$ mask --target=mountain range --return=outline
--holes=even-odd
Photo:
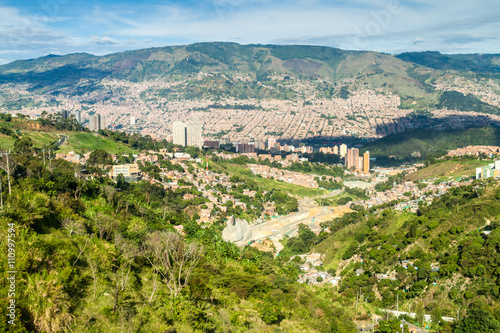
[[[58,110],[50,106],[64,106],[68,100],[81,102],[80,108],[91,113],[96,103],[119,105],[130,103],[130,89],[140,90],[139,102],[156,104],[152,109],[169,109],[164,103],[169,100],[182,101],[204,100],[209,101],[251,101],[247,104],[257,105],[263,100],[299,101],[347,100],[357,92],[370,91],[379,96],[396,97],[399,109],[421,112],[440,110],[472,111],[489,114],[499,114],[500,76],[500,54],[447,55],[436,52],[415,52],[396,55],[367,51],[349,51],[328,47],[296,45],[245,45],[217,42],[154,48],[116,53],[102,56],[78,53],[61,56],[51,55],[36,59],[15,61],[0,67],[0,111],[22,110],[49,107],[49,112]],[[125,120],[121,118],[123,111],[117,110],[111,116],[113,122],[128,128]],[[311,131],[310,136],[334,136],[333,132]],[[114,86],[108,82],[120,82],[120,87]],[[146,120],[139,130],[144,130],[148,124]],[[119,94],[122,100],[110,101]],[[294,133],[290,138],[302,139]],[[255,138],[265,135],[251,133]],[[22,87],[21,92],[12,87]],[[209,109],[208,104],[200,108]],[[234,127],[245,127],[241,123]],[[280,131],[266,131],[273,134]],[[390,130],[381,134],[391,134]]]

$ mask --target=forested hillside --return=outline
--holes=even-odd
[[[369,151],[371,156],[379,158],[385,162],[389,156],[393,156],[398,159],[397,164],[403,161],[420,160],[424,160],[428,157],[433,156],[441,156],[452,150],[472,145],[500,146],[500,131],[498,127],[483,127],[477,128],[450,130],[440,130],[420,129],[412,130],[390,135],[365,145],[360,152]],[[412,153],[420,153],[420,157],[412,157]]]
[[[102,167],[110,163],[110,155],[101,149],[94,150],[87,161],[87,171],[94,174],[86,180],[78,166],[62,160],[44,158],[43,146],[35,147],[30,137],[18,134],[8,161],[4,154],[0,159],[3,207],[0,213],[0,232],[15,240],[15,268],[6,260],[2,260],[2,272],[15,270],[16,327],[9,324],[7,304],[2,300],[0,311],[0,331],[15,332],[152,332],[274,332],[278,330],[290,332],[356,332],[356,324],[383,315],[382,309],[408,309],[418,314],[416,320],[406,319],[421,325],[424,312],[433,316],[432,330],[439,332],[497,332],[500,325],[500,187],[497,181],[475,181],[469,186],[452,189],[428,206],[422,204],[416,213],[394,210],[391,204],[358,211],[322,224],[323,230],[317,235],[304,225],[299,226],[297,237],[284,237],[284,248],[277,257],[249,246],[240,248],[221,239],[221,231],[225,225],[224,218],[243,212],[227,204],[227,213],[210,225],[199,225],[191,211],[192,207],[204,203],[197,188],[187,181],[174,191],[146,181],[128,183],[122,176],[110,181]],[[255,198],[245,203],[255,209],[245,211],[247,217],[264,208],[260,199],[276,202],[281,215],[297,210],[297,199],[286,194],[303,195],[290,185],[256,177],[234,163],[246,161],[242,159],[228,162],[216,161],[209,167],[231,175],[231,190],[219,189],[238,197],[245,189],[256,191]],[[316,267],[341,278],[338,287],[297,283],[303,260],[292,255],[316,252],[324,254],[324,267]],[[108,132],[101,132],[109,140],[142,149],[173,148],[148,138]],[[398,320],[381,320],[378,332],[397,332]],[[339,169],[311,169],[305,164],[291,168],[303,172],[344,173]],[[366,192],[358,189],[344,189],[348,196],[366,198]],[[0,282],[0,293],[6,296],[12,285],[5,279]],[[142,170],[155,179],[157,171],[150,165],[141,165]],[[439,323],[441,317],[456,317],[456,323]],[[46,120],[46,127],[53,130],[59,119]],[[8,246],[8,237],[1,237],[0,244],[5,250]],[[169,170],[175,166],[168,161],[160,161]],[[260,194],[265,188],[267,197]]]
[[[412,312],[432,314],[437,318],[441,316],[456,317],[458,311],[461,318],[468,309],[481,308],[485,317],[495,318],[496,329],[500,329],[500,187],[496,181],[485,182],[477,181],[471,185],[454,189],[429,206],[421,205],[417,214],[396,211],[390,208],[351,213],[323,225],[330,230],[331,236],[324,235],[316,241],[315,250],[325,254],[325,266],[343,277],[338,292],[345,297],[355,297],[360,294],[364,302],[375,304],[377,308],[395,309],[397,302],[400,309],[406,310],[411,307]],[[482,328],[476,332],[496,332],[496,330]],[[461,325],[455,325],[456,332],[466,332],[457,328]]]
[[[12,184],[11,195],[7,190],[7,174],[1,169],[4,205],[0,218],[2,235],[7,235],[9,226],[13,226],[16,244],[16,327],[7,324],[7,305],[2,301],[0,331],[21,332],[103,332],[224,332],[253,332],[272,331],[277,327],[290,332],[354,332],[352,316],[342,304],[348,300],[327,290],[319,294],[309,287],[297,284],[298,266],[275,260],[271,255],[249,248],[242,250],[221,239],[220,224],[201,229],[183,209],[191,204],[182,197],[190,188],[173,191],[146,182],[128,183],[119,178],[117,183],[103,178],[81,179],[72,164],[62,160],[54,160],[44,165],[41,151],[33,148],[25,138],[18,141],[9,159]],[[0,284],[0,293],[6,296],[9,285],[4,278]],[[7,237],[1,237],[1,247],[7,249]],[[2,271],[8,271],[7,261],[2,259]],[[174,226],[184,226],[180,233]]]

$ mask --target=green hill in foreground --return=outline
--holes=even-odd
[[[16,242],[16,326],[8,324],[6,297],[10,285],[4,278],[0,282],[0,332],[7,332],[233,332],[337,332],[355,333],[353,300],[341,297],[329,288],[318,289],[297,283],[298,265],[277,260],[271,255],[249,247],[242,250],[222,239],[219,223],[202,229],[183,209],[196,204],[184,199],[184,194],[198,190],[189,186],[173,191],[143,181],[135,183],[116,183],[105,178],[88,181],[75,177],[75,166],[63,160],[53,160],[50,167],[43,165],[41,155],[28,146],[19,147],[9,157],[18,164],[13,177],[12,196],[6,193],[6,178],[2,171],[4,209],[0,214],[0,231],[2,235],[12,234]],[[0,247],[7,249],[7,237],[0,237]],[[2,271],[10,270],[5,259],[0,262]],[[183,227],[182,237],[173,227]]]
[[[21,132],[18,137],[22,138],[25,137],[31,139],[34,147],[39,148],[50,146],[59,140],[61,134],[68,137],[67,141],[62,144],[56,151],[58,153],[67,153],[71,151],[76,153],[83,152],[89,152],[98,149],[103,149],[111,153],[122,153],[127,154],[133,152],[133,149],[122,144],[114,141],[108,138],[102,137],[96,134],[89,133],[69,132],[55,132],[51,133],[37,132]],[[16,139],[12,138],[13,137],[2,136],[0,140],[0,150],[12,150]]]
[[[331,235],[315,246],[314,250],[325,254],[324,266],[343,277],[338,292],[345,297],[355,297],[361,291],[361,299],[385,309],[394,309],[398,299],[400,309],[407,309],[411,305],[413,312],[423,303],[426,312],[441,316],[456,317],[458,309],[465,309],[474,302],[488,308],[499,322],[500,317],[500,188],[497,182],[478,182],[472,185],[454,189],[428,207],[422,206],[417,214],[395,211],[389,208],[374,213],[362,212],[351,213],[323,225],[330,228]],[[384,278],[377,278],[377,274],[389,274]],[[483,332],[498,332],[494,330],[476,330]],[[364,270],[359,275],[354,272],[359,269]]]

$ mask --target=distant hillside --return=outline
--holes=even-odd
[[[443,131],[437,130],[418,129],[395,134],[384,137],[366,145],[361,151],[363,152],[369,150],[372,157],[382,157],[395,156],[400,159],[409,159],[412,152],[420,152],[422,159],[429,155],[436,154],[443,154],[450,150],[468,146],[469,145],[485,145],[500,146],[500,128],[494,127],[486,127],[484,128],[475,128]]]
[[[399,59],[435,69],[442,70],[453,70],[461,72],[467,71],[483,73],[485,72],[496,73],[500,73],[500,54],[462,54],[450,55],[442,54],[436,51],[428,51],[426,52],[413,52],[403,53],[396,56]]]
[[[498,55],[442,55],[438,53],[405,53],[397,56],[369,51],[351,51],[328,47],[299,45],[244,45],[216,42],[143,49],[98,56],[82,53],[60,56],[50,55],[36,59],[13,62],[0,67],[0,112],[18,111],[34,115],[40,110],[57,113],[63,106],[71,111],[80,110],[85,122],[92,113],[104,114],[124,131],[164,136],[170,134],[169,124],[179,118],[206,118],[198,112],[218,113],[212,119],[225,118],[230,128],[221,128],[222,121],[207,125],[212,131],[208,136],[216,136],[220,133],[235,139],[245,137],[264,140],[271,136],[280,139],[308,139],[340,136],[343,132],[350,137],[371,137],[388,134],[408,128],[430,127],[420,123],[404,124],[397,129],[383,119],[396,121],[408,113],[441,110],[500,114],[498,102],[500,94],[499,59]],[[245,110],[239,104],[248,105],[255,110],[263,110],[262,101],[272,101],[265,110],[285,114],[282,119],[274,123],[270,117]],[[224,103],[228,110],[235,105],[235,118],[210,106]],[[142,120],[136,126],[130,126],[131,115]],[[301,117],[302,111],[310,112],[305,119]],[[334,115],[339,121],[333,123]],[[250,116],[251,121],[242,121]]]
[[[234,43],[200,43],[183,46],[174,46],[122,52],[98,57],[86,54],[72,54],[64,56],[51,55],[33,60],[17,61],[0,67],[0,83],[28,83],[32,85],[31,90],[38,93],[50,91],[73,85],[80,80],[87,79],[101,80],[105,78],[112,78],[139,82],[157,79],[169,80],[179,76],[191,75],[201,72],[229,75],[250,75],[258,82],[267,80],[268,75],[292,75],[299,78],[311,80],[326,79],[333,82],[342,79],[353,79],[362,84],[368,84],[375,87],[387,87],[404,96],[423,98],[432,97],[422,84],[407,73],[414,66],[391,55],[361,51],[348,51],[327,47],[314,46],[242,45]],[[250,96],[258,96],[258,86],[251,87]]]

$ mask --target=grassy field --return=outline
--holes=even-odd
[[[133,149],[130,148],[123,144],[115,142],[109,139],[105,139],[97,136],[91,133],[73,132],[67,132],[63,134],[69,137],[64,144],[60,146],[58,152],[65,153],[72,151],[79,153],[80,152],[86,152],[91,151],[97,149],[104,149],[110,153],[123,153],[127,154],[133,152]]]
[[[443,161],[436,164],[433,164],[407,176],[404,178],[408,181],[419,181],[432,178],[439,178],[448,179],[461,177],[466,176],[471,176],[475,175],[475,169],[489,164],[494,161],[466,160],[461,161]]]
[[[23,137],[27,137],[31,139],[33,143],[34,147],[41,147],[49,145],[54,142],[58,140],[59,136],[55,133],[37,132],[31,132],[22,132],[20,135]],[[0,150],[6,150],[13,149],[16,139],[4,135],[0,135]]]
[[[35,132],[22,132],[23,137],[24,136],[28,136],[33,142],[34,146],[38,147],[47,146],[56,141],[59,139],[59,135],[57,133]]]
[[[0,134],[0,150],[9,150],[13,149],[15,140],[11,137],[6,135]]]
[[[345,192],[340,195],[336,196],[332,198],[322,199],[317,199],[315,200],[318,205],[323,206],[336,206],[343,205],[346,203],[340,203],[347,198],[352,201],[356,201],[360,199],[355,195],[349,193],[345,193]]]
[[[227,172],[231,176],[236,175],[242,178],[251,180],[256,181],[259,186],[268,191],[274,189],[278,189],[289,193],[292,195],[299,197],[310,197],[319,196],[327,193],[327,191],[318,189],[308,188],[296,185],[286,183],[275,180],[269,179],[264,178],[253,174],[247,167],[232,164],[222,163],[218,163],[217,166],[220,172]]]
[[[23,137],[27,137],[31,139],[33,143],[33,146],[38,148],[49,145],[59,139],[61,134],[69,138],[61,145],[57,151],[59,153],[67,153],[71,151],[78,153],[91,151],[97,149],[103,149],[110,153],[123,153],[127,154],[132,152],[134,150],[121,143],[118,143],[111,140],[99,137],[91,133],[75,132],[44,132],[26,131],[19,134]],[[6,150],[13,149],[16,139],[4,135],[0,135],[0,150]]]

